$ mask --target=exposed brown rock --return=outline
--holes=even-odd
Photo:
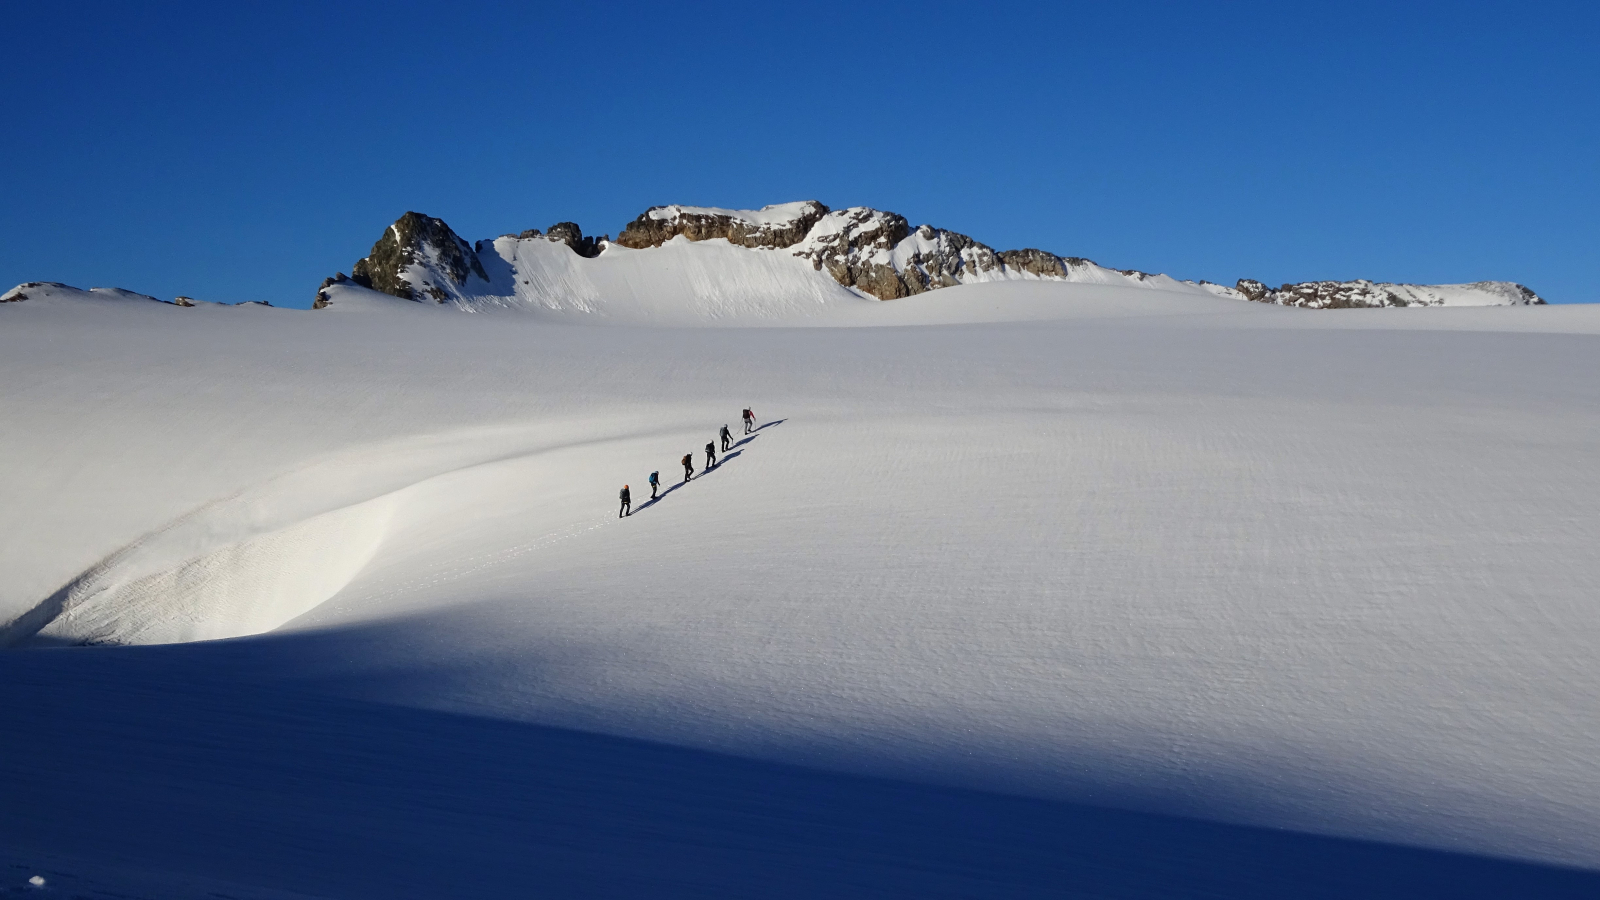
[[[915,239],[910,252],[903,260],[901,274],[912,294],[918,293],[922,290],[953,286],[962,283],[962,276],[969,272],[980,273],[995,270],[1002,266],[999,256],[989,247],[963,234],[922,225],[912,235]]]
[[[808,260],[819,270],[826,270],[841,286],[854,287],[881,300],[904,298],[913,292],[892,265],[892,254],[896,245],[910,234],[910,228],[903,216],[862,207],[829,212],[819,220],[795,255]]]
[[[616,238],[620,246],[636,249],[655,247],[681,234],[692,241],[722,238],[737,246],[766,249],[779,249],[792,246],[804,239],[816,222],[829,212],[828,207],[816,201],[805,201],[793,219],[774,223],[759,223],[734,216],[693,211],[689,208],[670,206],[654,206],[628,224]]]
[[[1000,262],[1007,268],[1029,273],[1042,277],[1066,277],[1068,273],[1068,262],[1061,257],[1049,252],[1031,248],[1003,251],[998,254]]]
[[[1239,279],[1234,288],[1248,300],[1258,302],[1269,302],[1270,289],[1264,283],[1250,279]]]

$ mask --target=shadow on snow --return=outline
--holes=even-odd
[[[1042,898],[1589,898],[1600,896],[1600,874],[1449,853],[841,774],[565,729],[337,698],[294,686],[283,673],[338,648],[342,638],[324,633],[171,647],[25,651],[0,656],[0,779],[0,847],[60,850],[99,860],[136,860],[142,869],[252,878],[259,885],[337,898],[550,897],[633,898]]]
[[[753,434],[731,445],[731,449],[725,453],[715,465],[697,472],[693,478],[687,481],[680,481],[660,491],[657,497],[645,500],[631,514],[639,514],[665,499],[668,495],[685,486],[717,471],[724,465],[742,455],[743,451],[739,448],[753,441],[758,435]]]

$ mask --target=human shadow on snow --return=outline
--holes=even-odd
[[[1600,874],[1451,853],[851,775],[567,729],[346,699],[296,683],[284,672],[313,670],[350,648],[337,633],[304,633],[197,645],[26,651],[0,656],[0,780],[0,845],[106,860],[138,860],[141,869],[248,879],[264,887],[338,898],[523,897],[654,898],[759,897],[778,900],[885,898],[1303,898],[1591,898],[1600,896]]]
[[[743,451],[737,448],[752,440],[757,435],[752,435],[732,445],[732,449],[720,458],[716,465],[697,472],[693,479],[677,482],[659,492],[658,496],[645,501],[632,511],[633,516],[639,514],[663,500],[671,493],[717,471],[725,464],[742,455]]]

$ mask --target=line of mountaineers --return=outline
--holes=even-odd
[[[619,494],[620,505],[619,518],[631,515],[631,493],[630,486],[625,484]],[[704,472],[709,472],[717,466],[717,441],[706,443],[704,450],[706,457]],[[684,469],[683,484],[694,478],[694,461],[692,452],[682,456],[681,463]],[[728,425],[724,424],[719,433],[722,453],[726,453],[733,445],[732,436]],[[657,499],[660,486],[660,471],[652,471],[648,477],[648,483],[651,489],[651,502]],[[745,436],[754,432],[754,414],[750,408],[745,408],[742,413]]]

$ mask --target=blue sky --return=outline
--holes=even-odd
[[[969,234],[998,248],[1033,246],[1110,264],[1221,282],[1358,278],[1429,283],[1500,279],[1524,282],[1554,302],[1600,301],[1600,14],[1595,3],[883,3],[770,5],[755,3],[13,4],[7,11],[7,55],[0,81],[0,283],[46,280],[217,300],[307,306],[322,277],[348,268],[408,208],[442,217],[468,240],[574,219],[589,233],[613,233],[653,203],[751,206],[812,197],[832,206],[871,205]]]

